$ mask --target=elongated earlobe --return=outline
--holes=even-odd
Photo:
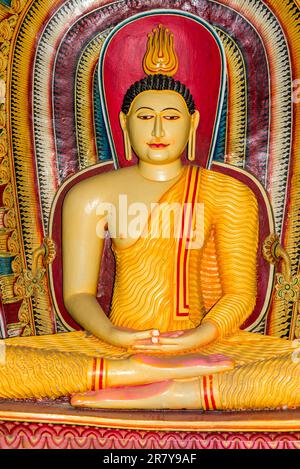
[[[195,159],[196,138],[196,132],[195,128],[194,130],[191,129],[189,137],[188,146],[188,160],[190,161],[194,161]]]
[[[189,161],[193,161],[195,160],[196,142],[196,132],[199,124],[200,116],[198,111],[196,110],[192,117],[190,130],[188,144],[188,159]]]
[[[131,161],[132,159],[132,152],[131,145],[127,130],[124,130],[123,133],[124,139],[125,153],[125,157],[127,161]]]
[[[127,129],[126,120],[126,115],[122,112],[120,112],[119,117],[120,123],[123,133],[124,145],[125,153],[125,157],[127,161],[131,161],[132,159],[132,152],[130,140]]]

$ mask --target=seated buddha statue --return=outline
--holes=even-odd
[[[63,208],[63,293],[65,306],[76,321],[86,331],[85,340],[93,346],[93,356],[76,349],[76,333],[57,334],[54,339],[55,347],[45,347],[47,337],[36,337],[34,345],[26,346],[27,338],[17,345],[10,339],[6,340],[6,362],[0,366],[0,398],[53,398],[69,395],[73,406],[100,408],[238,410],[294,407],[300,405],[300,365],[292,360],[293,347],[290,341],[242,331],[240,327],[253,310],[256,299],[256,262],[258,239],[258,210],[256,197],[248,187],[232,177],[194,165],[196,132],[200,117],[189,88],[162,70],[145,77],[131,86],[125,95],[120,113],[120,124],[123,132],[126,160],[131,161],[133,150],[139,164],[81,180],[67,193]],[[213,235],[219,264],[222,295],[209,311],[205,310],[199,268],[205,247]],[[116,273],[110,314],[106,315],[96,299],[97,286],[106,231],[112,236],[112,248],[116,263]],[[142,206],[148,215],[137,222],[136,216]],[[183,165],[181,157],[186,147],[189,163]],[[65,344],[74,342],[74,352],[66,352]],[[119,198],[125,199],[129,210],[126,214]],[[170,216],[170,207],[175,209]]]

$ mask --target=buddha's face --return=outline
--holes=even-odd
[[[191,130],[196,129],[199,121],[199,114],[197,110],[192,116],[188,110],[185,100],[179,93],[172,91],[165,90],[163,91],[146,91],[139,94],[133,101],[127,115],[120,113],[120,120],[123,131],[127,131],[131,146],[140,160],[150,162],[154,164],[161,164],[171,162],[179,158],[184,150],[188,142]]]

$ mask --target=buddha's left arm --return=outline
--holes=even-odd
[[[257,282],[256,273],[256,267],[258,236],[258,211],[256,197],[248,187],[233,178],[225,177],[220,188],[216,193],[214,220],[216,239],[216,246],[222,289],[222,296],[215,306],[209,311],[201,324],[212,323],[217,327],[220,338],[230,334],[239,328],[251,313],[255,307]]]

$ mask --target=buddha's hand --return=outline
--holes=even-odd
[[[206,346],[218,338],[219,335],[217,327],[212,323],[208,321],[194,329],[178,331],[174,331],[160,334],[156,339],[157,344],[147,339],[142,342],[131,347],[136,351],[153,351],[172,352],[183,351]]]
[[[132,348],[137,345],[142,344],[146,342],[152,343],[157,341],[157,337],[161,334],[158,330],[154,329],[145,330],[141,331],[122,327],[118,327],[112,326],[109,330],[106,340],[109,343],[116,346],[126,348]]]

